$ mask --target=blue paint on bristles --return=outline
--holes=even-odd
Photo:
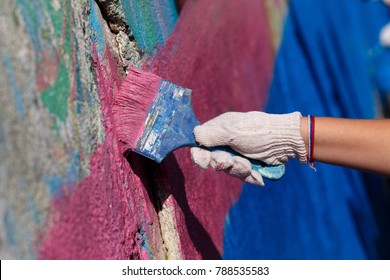
[[[198,146],[195,140],[193,133],[195,126],[200,124],[193,112],[191,98],[192,91],[188,89],[169,82],[154,74],[131,67],[128,75],[124,81],[119,92],[116,97],[113,106],[114,125],[118,134],[119,142],[123,153],[129,150],[131,150],[160,163],[168,154],[177,149],[186,146]],[[252,168],[268,179],[279,179],[284,175],[285,169],[284,165],[269,166],[260,161],[247,158],[252,164]],[[211,149],[214,150],[221,150],[244,157],[229,147],[224,146]]]

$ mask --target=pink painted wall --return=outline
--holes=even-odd
[[[1,37],[7,36],[8,40],[0,42],[1,59],[0,72],[8,74],[0,76],[0,154],[3,160],[0,165],[0,258],[84,259],[216,259],[222,257],[224,229],[227,213],[240,194],[241,182],[224,174],[198,168],[191,161],[188,148],[176,151],[160,165],[134,154],[124,157],[118,149],[116,131],[112,124],[111,105],[129,64],[147,69],[171,81],[192,89],[194,110],[201,123],[226,111],[245,111],[262,109],[271,77],[275,40],[271,33],[274,24],[269,19],[270,11],[277,11],[278,0],[230,0],[186,0],[175,26],[177,14],[172,0],[147,1],[129,0],[114,1],[114,9],[109,10],[98,0],[81,1],[71,0],[47,2],[42,1],[4,0],[5,17],[0,30]],[[146,47],[136,41],[142,36]],[[28,139],[31,149],[27,149],[24,139]],[[152,53],[147,49],[156,44]]]
[[[264,1],[231,1],[219,0],[213,1],[199,0],[197,1],[187,1],[173,33],[157,56],[153,58],[149,66],[144,66],[164,78],[193,90],[193,108],[201,123],[226,111],[241,111],[260,110],[265,102],[273,64],[273,51]],[[174,198],[175,216],[180,238],[180,246],[183,258],[188,259],[209,258],[220,258],[223,251],[223,231],[226,216],[233,202],[237,199],[241,189],[241,182],[224,174],[201,170],[191,162],[188,149],[181,149],[166,159],[160,167],[156,167],[159,177],[160,187]]]
[[[65,194],[52,200],[51,211],[47,230],[44,235],[40,249],[40,258],[49,259],[145,259],[162,257],[161,239],[158,227],[158,219],[148,189],[150,185],[146,171],[143,167],[141,161],[136,160],[133,170],[117,146],[118,141],[115,129],[112,125],[112,117],[111,108],[112,100],[120,86],[120,79],[115,60],[108,48],[101,59],[92,44],[102,114],[102,118],[105,134],[105,140],[96,149],[90,159],[90,175],[81,180],[77,185],[73,186],[71,192]],[[102,59],[108,63],[104,66]]]

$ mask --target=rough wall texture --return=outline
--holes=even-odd
[[[150,70],[172,81],[194,89],[194,111],[202,121],[228,110],[258,110],[263,106],[267,88],[270,81],[274,46],[278,45],[277,31],[284,6],[280,0],[224,1],[187,1],[180,15],[173,0],[81,0],[4,0],[0,12],[0,157],[0,258],[101,259],[175,259],[221,258],[223,251],[223,230],[228,210],[240,193],[241,183],[224,175],[198,169],[191,163],[187,149],[175,152],[161,166],[135,155],[122,156],[117,148],[116,132],[111,123],[111,103],[130,64]]]
[[[263,110],[267,98],[269,111],[280,113],[297,110],[307,114],[362,118],[374,117],[374,98],[364,101],[381,88],[373,83],[377,79],[390,80],[379,70],[388,60],[371,58],[380,28],[389,21],[388,11],[380,1],[343,0],[334,10],[334,0],[289,0],[289,10],[269,97],[268,90],[286,4],[281,0],[40,0],[1,0],[0,21],[0,258],[27,259],[175,259],[337,258],[389,258],[389,196],[379,178],[338,167],[316,165],[323,172],[313,173],[293,161],[288,163],[286,176],[276,183],[266,182],[267,188],[259,188],[210,170],[200,170],[191,162],[188,149],[177,150],[160,165],[134,154],[121,155],[118,148],[116,128],[112,125],[111,105],[129,66],[134,65],[153,72],[171,81],[192,89],[194,110],[201,122],[227,111]]]

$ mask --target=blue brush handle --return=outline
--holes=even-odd
[[[239,153],[230,147],[228,146],[217,146],[219,147],[209,148],[205,148],[212,152],[217,151],[223,151],[229,153],[233,156],[239,156],[245,158],[250,161],[253,170],[254,170],[260,174],[264,177],[271,180],[277,180],[281,178],[284,174],[285,172],[285,166],[284,164],[278,165],[268,165],[262,161],[249,158]],[[202,147],[200,148],[204,148],[206,147]]]

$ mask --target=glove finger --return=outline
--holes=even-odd
[[[215,151],[211,153],[211,155],[210,166],[216,170],[219,171],[225,170],[232,167],[234,164],[233,159],[232,161],[232,156],[230,153],[223,151]]]
[[[210,163],[211,157],[211,152],[207,150],[196,147],[192,147],[190,150],[192,159],[195,164],[204,169],[207,169]]]
[[[208,147],[220,146],[229,144],[228,143],[230,138],[227,134],[228,134],[226,130],[223,126],[216,126],[206,125],[208,126],[201,125],[203,126],[199,126],[195,127],[194,131],[194,135],[197,142],[201,145]]]
[[[265,186],[262,176],[257,172],[253,170],[252,170],[251,174],[243,180],[246,182],[260,186]]]
[[[250,162],[246,159],[238,156],[233,156],[232,158],[233,162],[233,166],[231,168],[227,169],[228,174],[232,176],[240,178],[242,180],[243,180],[250,175],[252,171],[252,167]]]
[[[203,125],[195,127],[194,132],[195,138],[198,143],[207,147],[211,147],[215,146],[226,145],[228,144],[231,137],[231,133],[228,128],[235,124],[238,117],[243,115],[243,113],[231,112],[227,112],[216,117],[204,123]]]

